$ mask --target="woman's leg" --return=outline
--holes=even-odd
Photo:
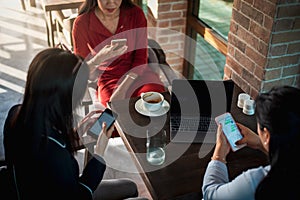
[[[106,179],[101,181],[101,182],[97,188],[94,192],[93,200],[117,200],[135,197],[138,197],[138,191],[137,186],[132,180],[125,178],[122,178],[118,179]]]

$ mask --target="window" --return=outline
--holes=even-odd
[[[189,78],[196,79],[223,79],[223,74],[227,51],[227,41],[232,11],[233,0],[189,0],[189,4],[187,22],[187,34],[195,40],[197,41],[197,44],[191,47],[188,43],[185,52],[190,59],[195,61],[192,63],[185,63],[184,70],[184,75]]]

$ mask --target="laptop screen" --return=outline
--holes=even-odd
[[[175,79],[172,83],[172,89],[170,115],[173,116],[201,116],[214,117],[224,113],[230,111],[233,92],[234,82],[230,80],[193,80],[179,79]]]

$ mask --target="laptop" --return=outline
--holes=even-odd
[[[214,118],[219,115],[230,111],[233,93],[234,83],[232,80],[197,80],[175,79],[172,82],[172,87],[170,105],[170,136],[171,142],[192,143],[215,143],[217,127]]]

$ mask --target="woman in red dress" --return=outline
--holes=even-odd
[[[127,38],[127,45],[122,47],[125,52],[121,55],[100,63],[95,63],[98,79],[97,83],[98,87],[98,98],[105,107],[107,102],[111,101],[112,95],[116,98],[122,98],[134,96],[139,96],[142,92],[151,91],[164,92],[165,88],[159,78],[147,65],[147,22],[142,9],[134,4],[129,0],[86,0],[80,8],[78,17],[74,21],[72,36],[73,35],[74,52],[87,59],[92,58],[99,50],[109,46],[114,49],[115,47],[110,46],[111,40],[116,39]],[[125,76],[129,74],[131,76]]]

